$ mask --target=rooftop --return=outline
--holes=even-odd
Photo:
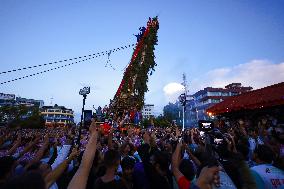
[[[251,91],[235,96],[230,97],[226,99],[222,102],[211,107],[211,108],[207,109],[207,112],[210,112],[214,114],[219,114],[243,110],[250,110],[260,108],[265,108],[280,105],[284,105],[284,82],[276,84],[270,86],[255,90]]]

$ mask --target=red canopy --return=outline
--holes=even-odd
[[[235,111],[246,110],[251,110],[261,108],[265,108],[273,106],[282,105],[284,105],[284,82],[280,83],[263,88],[244,93],[240,95],[230,97],[219,103],[207,109],[207,113],[210,114],[216,115]]]

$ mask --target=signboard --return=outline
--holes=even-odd
[[[14,100],[15,99],[15,95],[13,94],[8,94],[0,93],[0,99],[3,100]]]

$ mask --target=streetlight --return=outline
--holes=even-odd
[[[183,93],[179,96],[179,100],[183,108],[183,116],[182,129],[184,132],[184,127],[185,127],[184,123],[185,119],[184,115],[185,113],[186,97],[186,95],[187,94]]]
[[[79,95],[82,95],[83,97],[83,105],[82,109],[81,120],[79,128],[79,135],[77,139],[77,145],[80,145],[81,132],[83,120],[85,122],[84,110],[85,102],[87,95],[88,94],[90,93],[90,87],[83,87],[85,88],[81,89],[80,88]],[[83,118],[84,115],[84,120]]]

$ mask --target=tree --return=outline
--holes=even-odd
[[[163,115],[159,115],[158,117],[152,117],[149,119],[143,119],[142,124],[144,127],[145,128],[146,128],[153,125],[156,127],[169,127],[171,126],[171,122],[167,121]]]
[[[142,124],[144,127],[145,128],[149,127],[151,123],[149,119],[143,119],[142,122]]]
[[[20,118],[28,113],[28,109],[27,107],[23,105],[15,106],[7,106],[9,105],[0,107],[0,120],[1,124],[6,124],[12,122],[14,120],[19,120]]]
[[[0,121],[2,125],[6,125],[11,128],[43,128],[45,122],[41,115],[40,116],[39,109],[36,107],[29,107],[22,105],[18,105],[20,106],[6,106],[0,107]]]
[[[167,121],[171,123],[174,119],[176,121],[177,125],[181,126],[182,112],[182,106],[178,103],[180,102],[176,102],[174,103],[170,103],[163,108],[163,111],[164,117]]]
[[[170,122],[163,116],[161,115],[157,117],[154,119],[154,125],[158,127],[170,127],[171,126],[171,122]]]

